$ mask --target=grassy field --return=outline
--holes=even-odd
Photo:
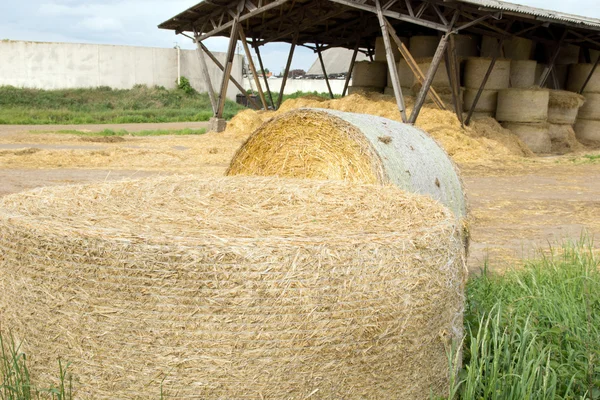
[[[147,130],[131,132],[123,129],[119,130],[105,129],[98,132],[92,132],[73,130],[45,131],[32,131],[31,133],[37,134],[44,133],[73,134],[73,135],[97,137],[111,137],[134,136],[143,137],[150,136],[179,135],[200,135],[206,133],[206,128],[194,129],[186,128],[188,129],[174,130]]]
[[[172,122],[206,121],[213,115],[208,94],[178,89],[169,90],[159,87],[149,88],[145,86],[137,86],[129,90],[115,90],[108,88],[52,90],[23,89],[5,86],[0,88],[0,124],[17,124],[30,125],[53,124],[149,123]],[[225,106],[224,117],[229,119],[245,108],[227,99]]]
[[[467,286],[467,301],[465,313],[465,339],[460,351],[449,351],[449,368],[456,373],[448,399],[472,400],[477,399],[493,400],[600,399],[600,265],[589,246],[567,246],[556,255],[531,262],[523,268],[500,275],[493,275],[484,270],[482,274],[471,278]],[[37,391],[31,384],[24,357],[16,346],[5,335],[4,348],[0,362],[0,377],[3,381],[0,391],[0,400],[13,400],[45,398],[64,400],[71,398],[69,380],[63,364],[57,364],[58,387]],[[456,362],[461,355],[462,367]]]

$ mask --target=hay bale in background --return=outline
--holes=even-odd
[[[353,85],[348,87],[348,91],[347,92],[350,96],[350,94],[363,93],[363,94],[368,93],[382,93],[383,91],[384,90],[380,87],[366,86],[357,86]]]
[[[402,92],[403,96],[414,96],[415,94],[412,87],[401,87]],[[389,87],[389,86],[384,89],[384,94],[390,96],[396,96],[393,87]]]
[[[535,49],[533,41],[529,39],[518,37],[512,37],[509,39],[505,40],[503,45],[504,55],[507,59],[514,60],[530,60],[532,57]]]
[[[403,59],[396,63],[399,80],[402,87],[411,88],[416,81],[415,77],[407,62]],[[391,75],[388,69],[387,78],[387,87],[393,87],[391,80]]]
[[[375,42],[375,46],[374,61],[379,62],[387,62],[387,59],[383,37],[377,37]],[[395,60],[401,60],[401,54],[397,46],[392,41],[392,50]],[[400,37],[401,42],[405,44],[405,46],[409,47],[409,41],[407,37]]]
[[[531,123],[540,122],[546,122],[548,117],[549,91],[544,89],[524,89],[512,88],[499,91],[496,113],[496,117],[498,121]]]
[[[449,78],[447,71],[445,62],[441,61],[435,74],[432,82],[432,86],[437,89],[438,88],[445,88],[450,87],[450,83]],[[432,58],[421,58],[415,60],[418,66],[421,70],[426,77],[431,66]]]
[[[0,203],[0,275],[0,308],[3,322],[22,343],[34,380],[47,383],[55,374],[58,356],[71,363],[76,399],[159,398],[163,388],[167,397],[214,399],[264,398],[307,398],[318,392],[320,398],[364,399],[369,398],[423,399],[424,394],[442,395],[448,391],[447,343],[462,338],[464,259],[461,226],[451,212],[432,199],[403,192],[396,187],[250,177],[200,180],[196,177],[166,177],[135,181],[47,188],[4,197]]]
[[[349,113],[323,109],[300,109],[282,115],[266,123],[254,133],[233,157],[226,175],[248,175],[293,177],[316,179],[332,179],[356,182],[394,184],[407,191],[428,195],[446,205],[460,217],[466,216],[466,201],[458,173],[449,157],[437,143],[422,131],[412,126],[370,115]]]
[[[555,62],[558,65],[566,65],[575,64],[579,63],[580,47],[576,45],[570,44],[563,44],[559,52]],[[547,54],[551,54],[555,50],[555,46],[547,46]]]
[[[512,60],[510,66],[510,86],[517,88],[528,88],[534,85],[535,82],[537,62],[533,60]]]
[[[352,86],[373,87],[377,87],[382,89],[386,86],[387,68],[387,64],[382,62],[377,62],[361,61],[355,63],[352,73]]]
[[[579,110],[578,114],[578,118],[586,119],[591,120],[600,120],[600,93],[585,92],[584,95],[585,101]]]
[[[472,89],[478,89],[480,86],[492,60],[488,58],[467,58],[465,65],[464,79],[465,81],[465,87]],[[505,60],[499,59],[496,62],[484,89],[491,90],[498,90],[508,88],[510,83],[510,60]]]
[[[456,56],[460,58],[475,57],[479,56],[479,52],[478,47],[480,38],[474,35],[459,34],[455,34],[454,37],[455,48]]]
[[[568,78],[566,87],[568,91],[579,92],[592,69],[594,64],[574,64],[569,66]],[[596,69],[590,80],[586,86],[584,92],[589,92],[596,93],[600,92],[600,69]]]
[[[578,142],[572,125],[568,124],[549,124],[549,134],[551,141],[551,152],[557,154],[566,154],[570,152],[580,150],[583,146]]]
[[[535,153],[541,154],[550,153],[552,149],[551,139],[549,133],[549,124],[545,123],[532,123],[510,122],[503,122],[502,126],[516,135],[527,145],[529,149]]]
[[[575,123],[580,108],[584,103],[586,98],[576,93],[567,91],[551,90],[549,93],[548,116],[548,122],[555,124],[567,124],[571,125]]]
[[[591,143],[596,144],[600,142],[600,120],[591,120],[580,118],[578,118],[574,126],[575,131],[577,139],[586,144]]]
[[[440,39],[436,36],[412,36],[409,41],[410,45],[409,47],[411,54],[414,58],[422,58],[433,57],[437,49]]]
[[[497,105],[498,90],[483,90],[481,95],[475,107],[475,112],[482,113],[489,113],[493,116],[495,116]],[[474,89],[465,89],[464,94],[464,110],[469,112],[477,94],[478,90]]]

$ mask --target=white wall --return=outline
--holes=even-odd
[[[128,89],[137,84],[156,85],[172,88],[176,87],[177,73],[177,49],[105,45],[60,43],[48,43],[13,41],[0,41],[0,85],[11,85],[17,87],[48,89],[83,88],[88,87],[108,86],[117,89]],[[206,92],[207,88],[201,75],[199,61],[195,50],[181,50],[181,74],[191,80],[192,87],[201,92]],[[211,60],[207,58],[208,66],[214,89],[218,91],[221,83],[222,73]],[[236,55],[232,70],[232,76],[240,82],[242,78],[242,56]],[[231,82],[228,87],[227,97],[233,100],[239,91]],[[226,56],[224,53],[214,53],[223,65]]]
[[[328,92],[328,88],[324,79],[288,79],[284,90],[284,94],[291,94],[299,91],[308,92]],[[333,93],[341,96],[345,81],[341,79],[329,80]],[[283,79],[279,78],[272,78],[268,80],[270,90],[274,93],[279,93]],[[244,78],[243,86],[247,89],[250,89],[250,83],[248,78]],[[266,89],[264,85],[264,80],[261,79],[261,85],[264,91]],[[256,86],[253,79],[252,82],[252,89],[256,90]]]

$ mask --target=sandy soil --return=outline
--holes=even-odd
[[[521,262],[525,258],[536,256],[536,251],[558,245],[566,240],[578,240],[582,234],[600,236],[600,161],[593,162],[571,156],[531,159],[490,166],[473,164],[461,165],[472,214],[471,230],[472,240],[468,265],[471,271],[476,271],[487,262],[491,269],[500,270]],[[32,133],[30,128],[0,126],[0,196],[40,186],[144,177],[160,174],[184,173],[202,176],[215,176],[223,174],[233,153],[241,143],[241,139],[221,134],[208,134],[200,136],[172,136],[137,138],[127,138],[122,143],[83,142],[81,136]],[[123,126],[112,126],[111,129],[182,129],[190,125],[173,128],[173,124],[139,124]],[[64,127],[45,127],[44,132]],[[78,129],[94,129],[93,125],[85,128],[78,125]],[[101,130],[108,126],[101,125],[94,130]]]

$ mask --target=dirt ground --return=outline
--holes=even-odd
[[[501,270],[537,255],[538,250],[558,246],[566,240],[579,240],[583,234],[589,237],[600,236],[600,160],[592,161],[582,156],[586,154],[600,154],[591,150],[578,155],[538,158],[492,165],[464,164],[460,166],[467,191],[472,216],[471,227],[472,242],[468,263],[470,271],[478,271],[486,261],[491,269]],[[122,141],[110,142],[102,138],[47,133],[74,127],[54,126],[33,127],[27,126],[0,126],[0,196],[40,186],[145,177],[155,175],[181,173],[203,176],[217,176],[223,174],[233,153],[241,145],[242,139],[222,134],[210,134],[195,136],[127,137]],[[153,129],[176,129],[205,127],[204,123],[144,124],[81,126],[76,127],[85,130],[124,129],[131,131]]]

